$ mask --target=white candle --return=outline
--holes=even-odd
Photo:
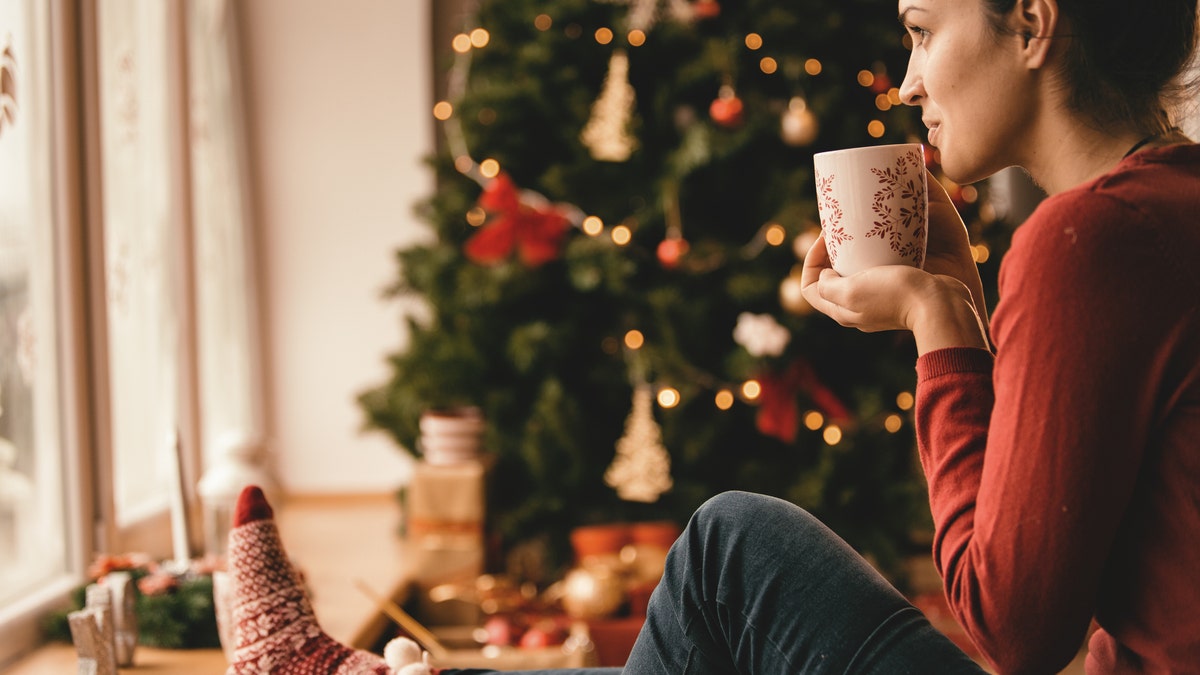
[[[174,475],[170,489],[170,504],[171,526],[174,562],[181,572],[190,566],[190,542],[183,465],[182,442],[177,429],[171,439],[169,450],[173,458]]]

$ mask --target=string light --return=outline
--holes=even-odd
[[[808,411],[803,418],[803,422],[806,428],[813,431],[820,429],[824,424],[824,417],[819,411]]]
[[[778,68],[778,64],[775,58],[769,57],[765,57],[760,60],[760,70],[766,74],[774,74]]]
[[[480,28],[476,28],[470,32],[470,42],[473,47],[478,48],[483,48],[490,42],[490,34],[486,29]]]
[[[751,50],[757,50],[763,46],[763,38],[758,34],[754,32],[747,34],[744,41],[747,48]]]
[[[463,155],[458,155],[454,161],[454,166],[460,173],[467,174],[474,168],[474,162],[469,156]]]
[[[874,138],[879,138],[883,136],[886,130],[885,125],[880,120],[872,120],[867,126],[867,131],[870,136]]]
[[[842,440],[843,434],[842,430],[836,425],[831,424],[824,429],[822,436],[824,441],[830,446],[837,445]]]
[[[612,30],[606,27],[601,27],[594,32],[594,37],[597,42],[602,45],[606,45],[612,42],[614,35]]]
[[[762,391],[761,385],[757,380],[751,379],[744,382],[741,387],[742,395],[748,400],[754,401],[761,395]]]
[[[500,166],[497,160],[489,158],[482,161],[479,166],[480,173],[487,178],[493,178],[500,174]]]
[[[783,226],[777,223],[773,223],[767,227],[765,234],[765,238],[768,244],[774,246],[782,245],[786,239],[787,232]]]
[[[471,37],[464,33],[458,33],[453,39],[451,44],[454,51],[460,54],[468,52],[471,47]]]
[[[611,234],[612,241],[618,245],[623,246],[629,244],[632,238],[632,233],[629,227],[624,225],[617,225],[612,229]]]
[[[486,212],[481,207],[473,207],[466,213],[466,220],[471,226],[476,227],[483,225],[486,220]]]
[[[447,101],[440,101],[433,107],[433,114],[436,119],[440,121],[444,121],[450,118],[453,113],[453,106]]]
[[[900,106],[903,102],[901,98],[900,93],[898,88],[892,87],[887,93],[888,98],[893,106]]]
[[[631,329],[624,334],[624,343],[626,347],[632,350],[636,350],[642,347],[645,341],[644,334],[636,329]]]
[[[719,410],[729,410],[732,406],[735,400],[732,392],[727,389],[721,389],[714,395],[714,403]]]
[[[646,35],[644,31],[638,29],[634,29],[629,32],[627,36],[627,41],[630,46],[638,47],[643,45],[646,41]]]
[[[884,423],[884,428],[891,433],[896,433],[902,428],[902,420],[900,416],[894,413],[886,416]]]
[[[538,14],[534,20],[534,27],[541,31],[547,31],[552,26],[553,22],[552,18],[547,14]]]
[[[657,397],[657,401],[661,407],[667,409],[675,407],[681,401],[680,393],[676,389],[669,387],[665,387],[659,390]]]
[[[817,58],[810,58],[805,61],[804,69],[807,74],[811,76],[815,76],[821,73],[823,69],[822,63]]]
[[[886,111],[890,109],[893,104],[889,96],[885,93],[879,93],[875,99],[875,106],[881,111]]]
[[[896,398],[896,403],[899,408],[906,411],[913,408],[915,400],[912,393],[906,391],[898,394]]]
[[[869,87],[873,85],[875,80],[875,75],[869,70],[864,69],[859,71],[857,75],[857,82],[864,87]]]
[[[971,247],[971,251],[974,262],[981,264],[987,261],[990,257],[990,249],[986,244],[982,243]]]
[[[590,236],[597,236],[603,232],[604,224],[602,220],[598,216],[590,215],[583,219],[581,226],[583,231]]]

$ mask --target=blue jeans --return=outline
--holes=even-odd
[[[964,673],[979,675],[986,672],[939,631],[843,540],[804,510],[781,499],[741,492],[726,492],[711,499],[698,510],[669,553],[663,578],[650,600],[647,619],[623,671],[631,675],[657,675],[861,673],[934,675]],[[620,669],[581,669],[537,672],[542,675],[616,675]]]

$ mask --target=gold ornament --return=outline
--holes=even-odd
[[[808,108],[807,103],[802,96],[794,96],[789,102],[788,107],[781,118],[781,136],[784,142],[792,146],[807,146],[815,140],[818,132],[818,122],[816,117]]]
[[[636,139],[629,135],[627,129],[634,110],[635,92],[628,79],[628,59],[624,50],[616,50],[610,58],[609,67],[600,97],[593,104],[590,118],[581,134],[581,141],[588,147],[593,158],[599,161],[623,162],[628,159],[637,145]]]
[[[649,503],[657,501],[661,494],[671,489],[673,483],[670,473],[670,456],[661,442],[661,430],[654,418],[652,409],[653,397],[649,386],[644,384],[635,387],[631,412],[626,421],[624,435],[618,440],[615,458],[605,473],[605,482],[616,490],[621,499]]]
[[[573,618],[582,619],[595,619],[607,617],[616,612],[625,600],[624,581],[616,571],[605,565],[593,564],[573,569],[567,573],[562,582],[562,605],[567,614]]]
[[[779,291],[780,303],[784,310],[794,315],[805,316],[813,312],[813,308],[803,296],[801,277],[802,265],[794,265],[790,274],[781,283]]]

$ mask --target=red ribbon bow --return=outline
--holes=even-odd
[[[463,253],[474,262],[482,264],[494,264],[503,261],[516,249],[522,262],[531,267],[539,266],[559,256],[562,242],[569,229],[570,221],[554,205],[538,206],[523,203],[514,183],[507,174],[500,174],[487,185],[476,204],[494,217],[467,241]]]
[[[797,397],[800,392],[806,392],[815,405],[830,419],[841,420],[850,419],[850,412],[833,391],[822,383],[809,363],[801,358],[790,364],[783,373],[765,373],[758,378],[762,389],[759,399],[759,407],[756,417],[756,425],[759,432],[788,443],[794,442],[798,433],[800,420]]]

